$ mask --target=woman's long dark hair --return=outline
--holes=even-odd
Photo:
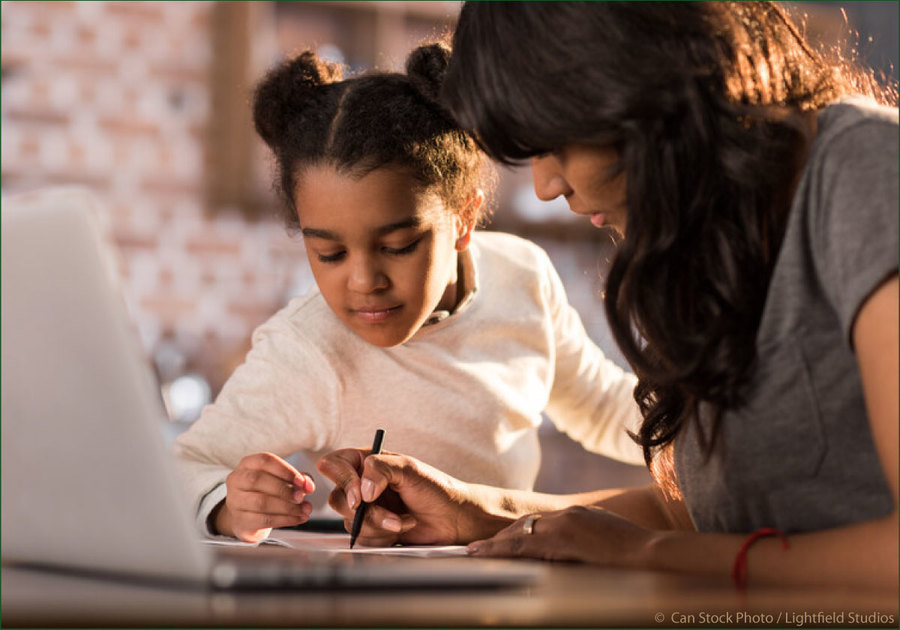
[[[634,393],[645,419],[637,437],[649,463],[656,450],[670,442],[686,420],[709,408],[717,428],[720,411],[740,404],[742,387],[755,360],[755,339],[789,207],[791,190],[810,138],[802,117],[855,88],[811,49],[781,9],[770,2],[468,2],[463,8],[453,42],[454,51],[441,94],[450,109],[492,157],[508,164],[576,142],[616,147],[627,184],[627,231],[607,276],[605,305],[611,331],[640,381]]]

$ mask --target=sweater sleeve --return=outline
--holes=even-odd
[[[578,313],[569,303],[562,283],[550,260],[546,258],[544,291],[551,323],[554,349],[554,377],[546,413],[557,427],[589,450],[627,463],[644,465],[642,450],[630,437],[626,431],[637,431],[641,420],[633,395],[636,377],[626,372],[606,357],[603,352],[588,336]]]
[[[319,451],[328,447],[337,431],[339,382],[332,367],[317,348],[298,333],[283,314],[278,314],[254,331],[250,352],[228,380],[213,404],[207,406],[194,424],[174,441],[173,450],[183,484],[196,512],[198,524],[209,533],[205,523],[213,508],[225,498],[224,480],[246,454],[270,452],[284,458],[300,450]]]

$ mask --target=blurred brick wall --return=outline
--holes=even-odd
[[[311,283],[301,242],[289,238],[277,220],[246,222],[236,209],[213,216],[204,205],[205,134],[210,110],[208,79],[211,58],[210,15],[213,2],[3,2],[2,9],[2,160],[1,169],[3,194],[67,184],[85,185],[96,192],[105,211],[101,221],[120,251],[126,299],[139,326],[145,348],[152,353],[165,338],[188,356],[188,368],[204,372],[216,391],[245,352],[249,332],[279,307],[293,288]]]

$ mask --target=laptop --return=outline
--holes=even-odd
[[[249,547],[205,544],[195,524],[161,428],[165,413],[158,387],[120,293],[113,250],[100,236],[97,200],[89,191],[75,187],[3,197],[0,236],[2,355],[2,437],[2,479],[0,541],[3,563],[223,588],[317,587],[322,588],[455,587],[513,586],[531,583],[540,577],[543,569],[535,563],[459,558],[419,558],[391,555],[339,553],[270,546]]]

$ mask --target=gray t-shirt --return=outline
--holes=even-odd
[[[876,288],[898,270],[898,112],[861,99],[849,99],[826,108],[818,117],[818,130],[791,209],[783,243],[774,271],[757,339],[758,362],[750,377],[746,405],[723,414],[715,449],[707,461],[698,441],[694,422],[685,427],[674,443],[677,478],[694,523],[699,531],[750,532],[762,527],[777,527],[787,533],[829,528],[889,514],[894,502],[874,448],[852,338],[852,325],[861,306]]]

